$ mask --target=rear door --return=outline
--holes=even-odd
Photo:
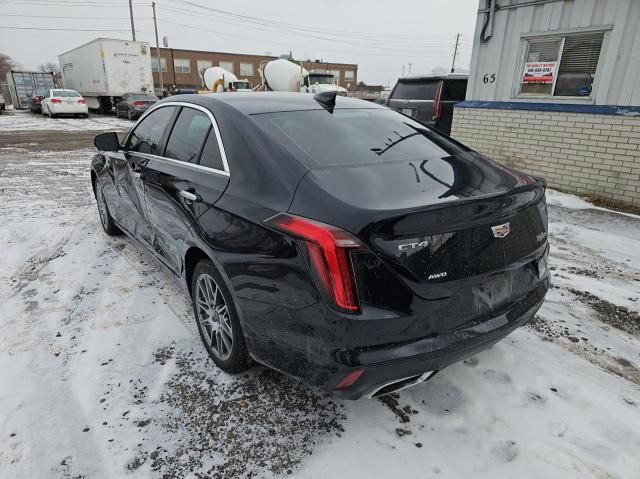
[[[180,110],[169,134],[164,153],[149,159],[144,166],[144,177],[147,213],[152,230],[152,247],[161,259],[178,275],[182,264],[182,255],[185,249],[185,237],[189,229],[195,226],[198,217],[217,201],[224,191],[228,183],[229,175],[224,151],[213,115],[206,109],[196,105],[180,104]]]
[[[389,100],[389,106],[420,121],[429,124],[433,124],[433,107],[440,83],[440,79],[428,79],[406,80],[400,79],[397,84],[392,93]]]

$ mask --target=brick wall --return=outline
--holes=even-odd
[[[165,60],[167,69],[163,74],[163,80],[165,88],[172,84],[179,88],[202,88],[202,81],[197,66],[198,60],[211,62],[212,66],[218,66],[221,61],[233,63],[233,73],[240,79],[248,79],[254,87],[261,83],[259,71],[260,62],[272,60],[276,58],[271,56],[198,51],[192,50],[160,48],[160,56]],[[309,70],[325,71],[334,70],[340,72],[338,80],[340,86],[354,91],[357,87],[357,64],[332,63],[309,61],[303,61],[304,67]],[[174,59],[189,60],[191,73],[183,73],[175,72],[172,66]],[[240,63],[247,63],[253,65],[253,75],[241,75],[240,70]],[[159,89],[160,81],[159,74],[154,71],[153,76],[155,86]],[[152,59],[157,57],[156,49],[152,47],[151,52]],[[347,79],[346,71],[352,71],[353,79]]]
[[[455,108],[451,136],[489,157],[520,170],[545,177],[550,187],[577,194],[594,194],[640,206],[640,116],[630,117],[614,115],[474,108]]]

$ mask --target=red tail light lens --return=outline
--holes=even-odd
[[[80,99],[76,102],[79,104],[86,104],[86,100],[84,99]]]
[[[132,104],[133,107],[142,107],[144,104],[144,102],[140,101],[134,101]]]
[[[41,98],[39,97],[34,97],[34,102],[35,104],[39,104],[41,102]]]
[[[57,98],[51,98],[51,103],[58,104],[62,102],[61,99]]]
[[[319,287],[324,295],[336,309],[354,314],[360,312],[360,308],[351,258],[351,251],[365,248],[363,244],[351,234],[339,228],[312,220],[284,213],[282,213],[266,220],[267,224],[295,238],[302,240],[307,252],[311,268],[316,278]]]
[[[440,81],[437,92],[435,97],[433,109],[433,120],[436,120],[440,118],[442,105],[441,104],[442,91],[444,82]]]

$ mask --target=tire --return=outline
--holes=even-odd
[[[206,259],[197,263],[191,279],[191,292],[193,309],[201,339],[210,357],[219,368],[228,373],[239,373],[249,369],[249,354],[244,339],[235,304],[229,290],[218,271],[210,260]],[[212,306],[215,306],[216,312],[212,311]]]
[[[83,115],[83,118],[87,119],[89,118],[89,114],[87,113]]]
[[[98,209],[99,217],[105,233],[110,236],[115,236],[121,233],[114,221],[109,211],[100,181],[96,180],[95,193]]]

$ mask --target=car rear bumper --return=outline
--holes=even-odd
[[[301,309],[280,308],[261,302],[240,299],[244,317],[243,326],[252,355],[258,362],[297,378],[308,384],[330,391],[346,399],[370,397],[387,385],[401,380],[416,381],[425,373],[438,371],[453,363],[463,360],[491,346],[531,319],[541,306],[550,284],[548,271],[531,289],[488,317],[466,323],[446,333],[419,338],[408,336],[406,340],[397,340],[381,346],[367,346],[363,339],[363,327],[369,338],[388,338],[391,331],[393,319],[363,320],[359,326],[320,303]],[[348,388],[337,391],[336,387],[349,374],[363,369],[362,375]]]
[[[61,104],[50,104],[50,110],[52,114],[60,115],[69,114],[71,115],[76,114],[88,114],[88,108],[86,104],[72,104],[68,105],[63,103]]]
[[[371,349],[363,348],[351,352],[352,367],[333,376],[324,386],[328,389],[333,389],[349,372],[360,369],[365,371],[350,388],[333,392],[346,399],[356,399],[375,396],[383,388],[393,390],[392,383],[399,382],[398,386],[406,386],[406,383],[417,382],[428,378],[430,373],[439,371],[451,364],[464,360],[491,346],[531,319],[541,306],[549,286],[548,276],[532,291],[512,303],[497,315],[486,321],[470,324],[445,334],[413,341],[401,345]]]

